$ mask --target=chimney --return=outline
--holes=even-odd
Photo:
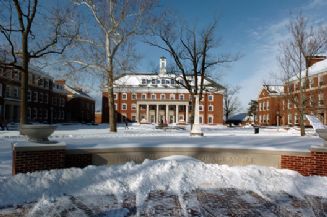
[[[320,61],[322,61],[326,59],[326,56],[308,56],[307,55],[306,60],[307,67],[310,67],[316,63]]]
[[[160,70],[159,75],[165,75],[166,73],[166,66],[167,62],[165,57],[160,57]]]
[[[55,83],[62,85],[65,85],[65,80],[55,80]]]

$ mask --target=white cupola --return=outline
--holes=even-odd
[[[165,57],[160,57],[160,68],[159,75],[165,75],[166,73],[166,67],[167,61]]]

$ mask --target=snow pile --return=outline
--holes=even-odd
[[[324,129],[325,127],[321,121],[316,117],[311,115],[306,115],[307,120],[308,119],[314,130],[315,131],[317,129]]]
[[[305,195],[314,195],[323,197],[327,197],[327,177],[304,177],[294,171],[256,166],[236,167],[230,167],[226,165],[206,164],[202,162],[179,156],[154,161],[146,160],[141,164],[135,164],[130,162],[123,165],[107,166],[90,166],[80,170],[76,168],[21,174],[0,181],[0,207],[35,201],[39,200],[44,197],[54,199],[63,195],[72,195],[76,196],[85,195],[103,195],[114,194],[120,199],[124,193],[135,193],[137,206],[142,205],[147,196],[150,191],[161,190],[174,193],[179,196],[182,204],[182,195],[195,189],[230,188],[253,191],[263,196],[266,194],[277,192],[285,192],[298,197],[302,197]]]

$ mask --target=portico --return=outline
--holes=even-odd
[[[154,123],[158,124],[162,122],[163,123],[177,123],[175,124],[184,123],[189,123],[189,102],[186,100],[141,100],[137,101],[136,110],[136,121],[139,123],[147,122],[145,123]]]

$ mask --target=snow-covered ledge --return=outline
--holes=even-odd
[[[18,151],[40,151],[57,150],[61,150],[66,149],[66,143],[62,142],[45,143],[41,143],[25,141],[21,141],[13,144],[13,150]]]

